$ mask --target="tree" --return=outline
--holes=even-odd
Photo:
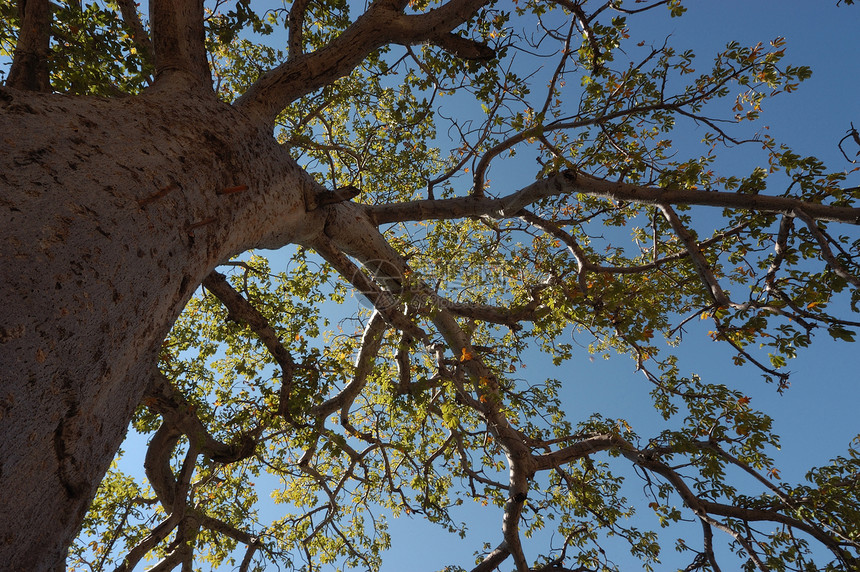
[[[752,408],[748,394],[682,370],[672,347],[691,318],[710,320],[712,336],[781,391],[789,387],[785,364],[819,332],[853,342],[858,296],[858,189],[813,157],[801,157],[766,135],[748,136],[765,100],[795,88],[811,71],[784,62],[784,39],[749,47],[730,42],[705,71],[662,38],[629,38],[627,20],[685,11],[678,0],[633,3],[581,1],[377,0],[364,7],[341,0],[298,1],[268,11],[237,2],[152,1],[144,14],[129,0],[89,4],[4,1],[1,46],[13,56],[0,96],[3,316],[0,325],[0,489],[15,505],[0,517],[0,559],[12,570],[58,570],[66,561],[95,570],[130,570],[147,555],[161,558],[156,570],[190,569],[195,558],[221,564],[240,546],[239,568],[331,562],[372,569],[389,541],[377,512],[415,513],[456,531],[450,508],[470,499],[501,509],[499,544],[482,552],[473,570],[591,570],[614,566],[601,545],[607,533],[622,538],[647,567],[655,564],[661,547],[654,532],[633,526],[620,487],[626,466],[647,483],[648,509],[667,524],[694,518],[701,532],[675,546],[689,557],[688,570],[719,570],[725,544],[751,570],[857,569],[860,542],[857,451],[810,472],[808,485],[783,484],[769,453],[776,444],[769,416]],[[653,386],[652,400],[667,424],[662,432],[641,436],[623,419],[567,419],[559,394],[567,380],[530,379],[522,367],[536,347],[560,364],[574,356],[579,338],[596,354],[627,353]],[[110,465],[130,424],[148,437],[144,484]],[[272,524],[257,522],[254,480],[280,478],[284,517]],[[728,145],[759,151],[763,168],[725,173],[717,152]],[[674,150],[668,138],[684,120],[705,127],[704,151]],[[368,310],[335,327],[325,313],[349,295],[348,284],[366,298]],[[525,554],[520,537],[549,526],[563,539],[541,555]],[[518,187],[492,176],[523,157],[531,180]],[[288,267],[282,272],[253,249],[282,249]],[[727,473],[750,475],[760,489],[737,490]],[[484,112],[449,116],[443,100],[457,111],[478,103]]]

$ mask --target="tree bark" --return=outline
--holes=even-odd
[[[6,85],[20,89],[45,92],[50,92],[49,67],[51,7],[48,0],[19,0],[18,8],[21,25],[20,31]]]
[[[0,135],[5,150],[0,157],[0,295],[4,308],[0,315],[0,488],[5,516],[0,521],[0,560],[8,570],[57,570],[63,567],[67,549],[145,391],[162,342],[175,319],[205,275],[231,255],[253,247],[277,247],[319,233],[323,212],[306,213],[305,198],[321,191],[264,130],[210,94],[176,92],[165,86],[145,96],[115,100],[61,96],[0,89]]]

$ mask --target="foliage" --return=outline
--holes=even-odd
[[[297,246],[267,257],[249,252],[208,278],[165,340],[160,363],[163,380],[138,410],[132,428],[149,441],[145,480],[119,459],[102,484],[69,560],[75,569],[131,568],[140,559],[194,554],[195,564],[263,570],[271,561],[286,569],[346,568],[377,569],[389,544],[386,516],[418,515],[454,533],[465,533],[455,508],[468,503],[499,508],[506,524],[498,548],[480,551],[475,569],[490,570],[510,555],[519,569],[616,570],[616,558],[605,549],[620,538],[645,569],[657,569],[666,549],[658,531],[643,529],[633,513],[652,510],[663,528],[694,518],[702,531],[676,542],[694,570],[717,570],[727,547],[748,570],[856,570],[860,548],[857,443],[830,465],[812,469],[805,485],[784,484],[771,456],[778,443],[769,418],[742,391],[681,370],[675,350],[689,321],[708,321],[711,337],[733,348],[735,364],[754,367],[781,392],[789,387],[786,365],[820,333],[851,343],[856,335],[860,240],[835,209],[855,206],[860,191],[816,158],[800,156],[767,135],[748,136],[769,99],[794,90],[812,72],[786,62],[784,38],[748,47],[733,41],[707,62],[664,39],[633,34],[638,17],[682,17],[686,8],[678,0],[639,3],[516,0],[484,3],[456,33],[493,50],[493,59],[463,60],[442,43],[380,46],[344,76],[290,103],[277,118],[276,136],[302,166],[328,188],[358,187],[357,201],[380,223],[389,254],[356,266],[346,258]],[[299,1],[266,11],[247,0],[206,3],[207,50],[218,97],[233,103],[267,71],[296,54],[318,52],[353,25],[364,6],[343,0]],[[100,96],[138,93],[152,82],[152,59],[115,2],[65,3],[53,12],[51,81],[55,91]],[[525,369],[538,349],[557,365],[571,363],[580,344],[594,355],[628,354],[653,387],[653,405],[666,424],[656,435],[639,435],[628,420],[568,415],[562,395],[571,379],[536,379]],[[720,152],[741,145],[760,154],[760,163],[748,172],[727,171]],[[552,530],[562,542],[526,559],[518,538]],[[701,148],[677,148],[672,142],[682,122],[694,122],[706,129]],[[2,50],[10,55],[19,24],[9,2],[3,2]],[[636,508],[623,491],[642,479],[649,502]],[[457,199],[468,195],[475,205],[502,197],[493,208],[474,212]],[[417,15],[443,2],[415,0],[403,9]],[[737,474],[753,477],[752,491],[737,489]],[[779,209],[757,201],[762,195],[788,200]],[[636,189],[656,189],[665,194],[645,201]],[[182,494],[182,514],[163,500]],[[520,180],[526,200],[513,199]],[[534,181],[563,191],[526,187]]]

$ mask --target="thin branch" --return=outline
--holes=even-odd
[[[149,534],[136,545],[132,549],[120,565],[116,568],[114,572],[131,572],[145,555],[166,538],[179,524],[181,520],[181,516],[178,512],[169,516],[152,530]]]
[[[839,141],[838,146],[840,151],[843,155],[846,160],[853,164],[858,163],[857,159],[850,159],[844,149],[843,144],[846,140],[850,138],[860,147],[860,132],[854,127],[853,122],[850,124],[850,128],[845,136]],[[860,150],[855,155],[855,157],[860,155]]]
[[[592,262],[587,257],[584,251],[573,236],[555,223],[537,216],[527,210],[523,210],[520,215],[523,220],[546,232],[566,245],[578,264],[578,273],[582,274],[586,272],[620,274],[634,274],[657,268],[667,263],[685,258],[691,255],[689,251],[685,250],[656,259],[649,263],[640,265],[624,266],[606,266]],[[703,249],[730,236],[740,233],[750,223],[744,222],[698,243],[700,248]],[[580,287],[584,289],[584,283],[580,280]]]
[[[790,231],[792,230],[794,218],[784,215],[781,217],[779,229],[774,246],[775,255],[767,271],[765,278],[765,286],[768,291],[773,291],[775,286],[775,277],[787,252],[787,243]]]
[[[620,4],[613,1],[608,3],[613,9],[619,12],[630,15],[647,11],[659,6],[667,4],[671,0],[659,0],[649,5],[636,9],[630,9],[622,8]]]
[[[682,98],[678,96],[671,100],[662,99],[655,102],[642,104],[613,111],[608,110],[611,98],[607,102],[606,108],[595,116],[584,118],[577,116],[556,119],[550,123],[538,125],[515,134],[491,148],[481,158],[474,170],[474,185],[472,193],[478,197],[483,196],[485,175],[491,161],[500,154],[524,141],[555,131],[574,129],[595,125],[604,125],[616,119],[626,118],[658,111],[676,111],[697,120],[706,119],[684,111],[684,107],[706,100],[716,91],[730,79],[737,75],[740,71],[724,79],[708,90],[691,97]],[[653,52],[645,61],[651,58],[657,52]]]
[[[735,340],[727,333],[727,329],[723,324],[716,313],[713,313],[712,318],[720,335],[716,339],[724,340],[736,350],[739,354],[766,374],[776,377],[779,381],[779,390],[786,388],[790,373],[786,372],[780,372],[773,368],[768,367],[745,350],[743,346]],[[736,308],[740,305],[731,305]]]
[[[707,287],[710,295],[715,304],[718,308],[728,306],[730,302],[721,287],[704,255],[698,242],[686,228],[678,216],[669,205],[660,205],[660,209],[676,234],[684,244],[689,254],[695,268],[701,279]]]
[[[365,385],[381,346],[383,335],[387,327],[385,319],[379,311],[375,309],[363,333],[360,349],[356,360],[354,377],[344,389],[335,396],[312,408],[310,414],[319,417],[326,417],[338,409],[342,409],[341,418],[345,417],[348,413],[350,405],[359,394]]]
[[[589,46],[592,52],[592,73],[597,72],[600,68],[600,62],[603,57],[601,47],[600,49],[599,41],[590,25],[590,20],[583,10],[581,5],[578,1],[564,0],[552,0],[560,5],[565,7],[573,13],[582,30],[582,34]]]
[[[848,272],[837,259],[830,248],[827,240],[811,216],[805,212],[806,207],[794,209],[793,215],[804,222],[820,246],[821,254],[824,259],[830,266],[837,275],[843,278],[857,288],[860,288],[860,279]]]
[[[844,556],[838,542],[815,526],[806,523],[776,511],[770,510],[741,507],[705,500],[693,493],[678,473],[646,452],[625,449],[621,449],[621,453],[631,461],[643,468],[658,474],[667,479],[686,503],[689,508],[701,518],[706,518],[710,514],[736,519],[747,522],[764,521],[782,524],[805,532],[820,542],[834,553],[838,559],[844,560]]]
[[[263,343],[282,371],[282,383],[279,396],[278,415],[287,416],[289,412],[289,402],[295,368],[295,364],[291,354],[281,341],[276,331],[270,325],[262,313],[236,291],[229,283],[224,275],[213,271],[203,281],[203,286],[217,297],[224,305],[228,309],[229,317],[241,323],[248,325]]]

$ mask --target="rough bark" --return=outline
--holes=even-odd
[[[46,89],[46,1],[25,17],[43,24],[30,36],[23,35],[14,64],[21,78],[0,91],[0,137],[4,146],[0,169],[0,296],[7,308],[0,316],[0,491],[16,504],[0,522],[0,560],[11,570],[56,570],[63,566],[66,551],[146,389],[164,336],[197,286],[216,264],[247,248],[316,243],[339,210],[272,139],[271,120],[289,102],[351,71],[368,53],[386,43],[441,42],[483,2],[478,0],[454,0],[421,16],[404,17],[402,1],[376,3],[329,46],[309,55],[293,52],[288,62],[264,75],[233,107],[218,102],[212,93],[204,43],[202,1],[151,0],[149,11],[157,81],[145,96],[111,100],[34,93]]]
[[[152,41],[155,55],[156,79],[161,79],[168,75],[181,75],[184,80],[208,89],[211,84],[211,78],[205,48],[203,12],[203,0],[152,0],[149,5],[153,35]]]
[[[12,63],[6,85],[22,89],[35,91],[50,92],[50,87],[48,64],[48,57],[50,49],[50,8],[48,0],[19,0],[18,5],[19,16],[21,20],[21,28]]]
[[[5,307],[0,316],[0,480],[5,516],[0,521],[0,560],[8,570],[56,570],[63,567],[66,549],[79,528],[84,513],[125,432],[132,413],[144,393],[163,338],[195,288],[217,263],[250,247],[276,247],[318,232],[324,213],[306,213],[304,197],[320,192],[269,135],[230,107],[199,93],[178,93],[168,87],[141,97],[107,101],[0,89],[0,131],[4,151],[0,158],[0,294]]]

